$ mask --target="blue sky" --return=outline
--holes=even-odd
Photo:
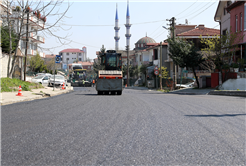
[[[71,48],[77,48],[82,49],[83,45],[87,47],[87,56],[91,59],[96,58],[96,51],[100,50],[103,43],[106,49],[115,49],[115,42],[114,38],[115,34],[114,27],[115,22],[116,2],[118,5],[118,13],[120,29],[119,32],[120,39],[119,44],[120,49],[125,49],[126,41],[125,35],[126,29],[124,25],[126,22],[126,17],[127,1],[114,1],[110,0],[106,1],[78,1],[68,2],[72,4],[64,19],[62,25],[63,29],[70,29],[68,30],[58,30],[55,35],[62,36],[70,35],[67,39],[73,41],[68,45],[64,45],[60,47],[58,40],[54,37],[45,37],[45,43],[41,46],[45,48],[57,47],[49,51],[45,51],[46,54],[57,54],[64,49]],[[179,24],[184,24],[186,18],[189,24],[195,25],[204,24],[206,27],[219,29],[218,23],[214,21],[214,16],[219,2],[215,0],[209,0],[171,1],[163,0],[149,1],[139,0],[132,1],[130,0],[129,3],[131,30],[130,48],[133,49],[136,42],[141,38],[146,36],[153,38],[157,43],[167,38],[168,31],[161,27],[163,26],[167,26],[168,21],[165,20],[173,17],[177,18],[176,23]],[[67,2],[59,9],[63,10],[67,7]],[[47,21],[56,21],[51,18],[47,18]],[[94,26],[87,26],[92,25]]]

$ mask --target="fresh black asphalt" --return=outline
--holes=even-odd
[[[246,165],[245,140],[246,127],[245,123],[246,117],[246,107],[245,98],[241,97],[218,96],[206,95],[190,95],[164,94],[156,91],[125,89],[121,96],[113,95],[96,95],[95,89],[90,87],[84,87],[82,88],[75,88],[74,92],[44,99],[7,105],[1,107],[1,149],[1,164],[6,166],[19,165],[127,165],[231,165]]]

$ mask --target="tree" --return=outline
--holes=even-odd
[[[54,70],[55,62],[55,58],[50,59],[48,62],[45,63],[47,68],[49,71],[53,71]]]
[[[28,59],[28,63],[31,65],[29,67],[31,71],[36,72],[44,72],[42,71],[47,70],[47,68],[45,64],[44,65],[44,60],[41,58],[39,54],[37,54],[37,55],[29,57]]]
[[[10,46],[9,35],[9,31],[7,26],[3,26],[5,27],[1,27],[1,42],[2,52],[7,53],[7,55],[10,51]],[[11,52],[12,50],[11,54],[14,53],[15,48],[16,50],[16,45],[15,41],[17,38],[17,36],[13,30],[11,30],[11,37],[12,35],[11,41],[13,50],[12,48]]]
[[[198,79],[196,75],[195,68],[196,67],[201,63],[204,61],[201,54],[198,51],[195,47],[193,43],[189,43],[189,42],[182,39],[176,38],[174,39],[168,38],[169,48],[169,56],[173,59],[174,63],[182,68],[186,67],[187,69],[190,68],[191,68],[196,79],[196,81],[199,88],[199,84]]]
[[[8,50],[9,58],[7,68],[7,77],[11,77],[11,76],[14,71],[14,65],[16,61],[17,57],[17,51],[19,47],[20,40],[25,41],[21,39],[25,37],[27,33],[32,33],[36,34],[38,32],[42,32],[44,36],[51,36],[57,38],[61,45],[69,44],[71,41],[67,40],[67,36],[64,37],[54,34],[59,31],[59,28],[63,28],[63,26],[59,25],[70,7],[69,2],[66,9],[62,12],[60,7],[64,2],[61,0],[52,1],[54,0],[47,1],[37,0],[30,1],[30,0],[26,1],[22,0],[2,0],[2,4],[7,8],[3,8],[2,14],[3,22],[3,27],[6,27],[8,34],[7,38],[1,42],[10,47]],[[40,22],[46,22],[46,17],[53,18],[57,21],[47,22],[45,27],[37,29],[29,30],[26,31],[27,27],[35,22],[40,25]],[[35,19],[34,19],[27,24],[25,21],[27,19],[27,15],[33,16],[36,15]],[[16,36],[11,33],[14,29]],[[40,47],[39,47],[41,49],[45,49]],[[33,9],[32,11],[31,6]]]
[[[151,66],[150,65],[149,63],[147,64],[142,64],[139,69],[140,73],[144,74],[145,78],[145,84],[147,81],[147,77],[146,79],[147,71],[147,67]]]
[[[225,81],[228,73],[229,72],[225,71],[225,76],[223,80],[222,79],[222,69],[226,66],[230,66],[232,62],[232,58],[235,54],[235,52],[240,49],[239,48],[237,43],[239,43],[243,41],[244,36],[242,32],[236,33],[235,33],[230,30],[230,33],[227,32],[225,35],[219,36],[213,36],[213,38],[201,38],[201,43],[205,45],[205,48],[201,49],[202,53],[206,60],[204,64],[209,63],[213,65],[207,65],[207,69],[208,67],[211,71],[212,70],[216,67],[219,71],[221,74],[220,80]]]
[[[169,75],[168,74],[167,67],[163,67],[162,65],[161,69],[162,69],[161,71],[159,67],[159,69],[161,76],[159,75],[160,78],[166,78],[164,79],[168,78]]]
[[[99,53],[98,60],[93,63],[93,68],[94,72],[98,74],[99,69],[100,70],[104,70],[105,66],[104,67],[101,63],[101,59],[100,56],[106,52],[106,47],[105,49],[103,44],[102,47],[103,48],[101,48]]]

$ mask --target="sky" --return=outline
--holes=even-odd
[[[56,37],[52,36],[45,36],[45,43],[42,47],[51,49],[44,51],[47,54],[59,54],[60,51],[70,48],[82,49],[83,46],[87,47],[87,56],[91,59],[97,58],[96,51],[99,51],[103,44],[106,49],[115,49],[115,42],[114,38],[115,34],[114,28],[115,24],[116,4],[118,5],[118,15],[120,28],[119,33],[120,38],[119,43],[119,49],[121,50],[125,49],[126,43],[126,28],[124,25],[126,21],[127,0],[120,0],[116,1],[110,0],[105,1],[95,0],[88,1],[82,0],[75,1],[67,1],[60,7],[60,11],[65,10],[69,4],[71,5],[65,17],[59,25],[60,27],[54,33],[58,36],[64,37],[69,36],[61,41],[71,42],[62,46]],[[156,42],[160,42],[166,39],[170,32],[161,26],[169,27],[167,19],[176,18],[176,24],[184,24],[186,19],[188,20],[188,24],[195,25],[204,24],[205,27],[219,29],[219,23],[214,21],[214,17],[219,1],[215,0],[193,0],[187,1],[175,0],[171,1],[165,0],[155,0],[151,1],[143,0],[129,0],[130,23],[132,24],[130,31],[131,35],[130,42],[130,50],[134,49],[135,43],[141,38],[146,36],[153,38]],[[51,18],[47,17],[47,24],[56,21],[55,18]]]

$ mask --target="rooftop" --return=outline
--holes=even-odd
[[[176,35],[179,36],[201,36],[199,35],[204,36],[210,35],[208,36],[220,35],[220,31],[219,29],[207,28],[203,26],[205,25],[200,25],[198,26],[194,29],[187,31],[186,31],[182,33]]]
[[[77,49],[65,49],[61,51],[60,52],[60,53],[67,52],[77,52],[75,53],[80,52],[85,52],[83,50]]]

